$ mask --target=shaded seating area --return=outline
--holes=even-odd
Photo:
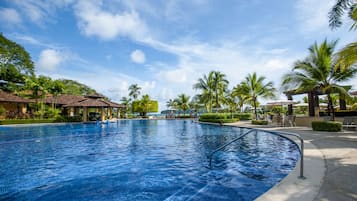
[[[120,116],[120,110],[124,108],[125,108],[125,106],[120,104],[115,103],[104,99],[104,97],[98,94],[87,95],[89,96],[80,97],[77,101],[67,104],[62,106],[68,111],[70,116],[77,115],[82,115],[82,118],[83,122],[91,121],[95,120],[99,120],[103,121],[107,120],[111,120],[114,118],[119,118]],[[93,115],[95,119],[93,119]],[[96,118],[99,117],[99,119]]]
[[[5,110],[3,114],[0,114],[0,118],[17,119],[27,118],[31,117],[31,113],[29,109],[29,103],[34,103],[35,101],[18,96],[11,93],[0,90],[0,108],[1,106]]]

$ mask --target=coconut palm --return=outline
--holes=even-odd
[[[141,87],[138,86],[138,84],[133,84],[129,86],[129,96],[133,98],[135,100],[137,99],[140,94]]]
[[[174,108],[176,104],[176,103],[173,99],[169,99],[166,103],[167,108],[170,109]]]
[[[225,94],[225,97],[224,102],[226,106],[228,106],[229,111],[231,114],[231,118],[233,118],[233,111],[234,113],[237,109],[238,104],[237,103],[236,96],[232,93],[234,92],[229,92]]]
[[[355,0],[337,0],[336,4],[333,6],[329,13],[329,26],[333,29],[340,27],[342,24],[341,18],[342,18],[345,13],[347,12],[349,17],[353,22],[353,23],[350,29],[356,29],[357,27],[357,1]]]
[[[351,30],[356,30],[357,28],[357,1],[355,0],[337,0],[336,4],[334,5],[329,13],[329,20],[330,24],[329,24],[332,29],[336,29],[342,25],[342,17],[347,11],[349,17],[352,21],[353,23],[350,29]],[[335,69],[339,68],[342,70],[346,69],[351,67],[357,63],[357,42],[352,42],[345,47],[336,54],[336,58],[337,62],[335,64]]]
[[[207,77],[205,74],[203,78],[199,78],[197,83],[193,85],[193,88],[197,90],[201,90],[201,94],[199,95],[200,99],[205,105],[208,112],[211,112],[213,106],[218,107],[220,107],[223,102],[224,97],[224,93],[226,90],[229,82],[225,79],[226,75],[218,71],[210,71]]]
[[[263,76],[258,77],[256,73],[255,72],[252,74],[248,74],[244,81],[241,82],[242,91],[245,96],[247,96],[247,101],[250,101],[251,103],[254,108],[255,117],[257,120],[258,116],[257,111],[258,101],[258,97],[267,98],[274,98],[276,89],[273,87],[273,83],[272,82],[264,83],[264,82],[266,78]]]
[[[213,74],[212,78],[213,83],[212,84],[214,92],[214,103],[216,108],[220,108],[221,107],[221,103],[224,102],[224,94],[227,90],[228,83],[229,83],[227,79],[226,81],[226,75],[218,71],[211,71],[212,75]]]
[[[198,95],[200,102],[202,102],[205,106],[207,111],[210,112],[212,111],[213,100],[214,98],[213,79],[213,74],[211,73],[210,72],[208,76],[204,75],[203,78],[199,78],[197,83],[193,85],[193,89],[197,90],[201,90],[201,94]]]
[[[349,97],[349,95],[344,87],[337,84],[341,82],[347,81],[353,77],[357,73],[357,69],[353,67],[342,70],[338,67],[336,70],[333,58],[333,52],[336,45],[337,41],[328,42],[326,40],[319,45],[316,43],[309,48],[309,56],[303,60],[296,61],[293,67],[293,72],[284,75],[283,80],[283,85],[289,87],[289,88],[296,87],[300,90],[306,90],[310,91],[317,90],[321,90],[322,93],[327,94],[328,102],[328,110],[329,114],[332,113],[332,120],[334,120],[334,110],[332,102],[331,93],[339,93],[345,97]]]
[[[237,84],[232,90],[232,96],[236,98],[237,100],[238,98],[237,102],[238,106],[240,109],[241,112],[243,108],[243,106],[248,100],[249,98],[249,95],[248,97],[246,93],[245,95],[244,88],[239,84]]]
[[[190,96],[188,96],[184,94],[180,94],[174,101],[177,108],[178,109],[182,110],[184,112],[184,116],[186,112],[190,107],[189,104]]]

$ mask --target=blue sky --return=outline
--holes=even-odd
[[[128,94],[128,86],[135,83],[141,85],[143,94],[148,93],[160,102],[160,109],[165,109],[165,102],[181,93],[185,93],[192,96],[196,92],[191,88],[197,79],[212,70],[218,70],[226,74],[232,88],[237,84],[249,73],[256,72],[274,82],[276,88],[280,89],[282,75],[290,70],[293,62],[306,56],[308,47],[316,41],[339,39],[338,49],[357,39],[356,32],[348,32],[348,22],[340,29],[333,31],[329,30],[327,13],[336,0],[301,0],[223,0],[146,0],[77,0],[2,0],[0,4],[0,30],[7,37],[24,46],[36,63],[36,73],[58,78],[74,79],[92,87],[116,101]],[[357,78],[347,83],[357,89]]]

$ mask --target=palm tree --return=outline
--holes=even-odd
[[[357,72],[357,68],[349,68],[342,70],[338,67],[336,70],[333,58],[333,52],[336,45],[338,41],[333,41],[329,43],[325,40],[324,42],[319,45],[316,43],[309,48],[309,56],[303,60],[296,61],[293,67],[293,72],[284,75],[283,80],[283,85],[290,87],[298,87],[298,90],[307,90],[311,91],[316,90],[321,90],[322,93],[327,94],[328,102],[328,110],[329,114],[332,113],[332,120],[334,120],[334,113],[333,102],[331,96],[332,93],[339,93],[345,97],[349,97],[349,95],[344,87],[337,84],[340,82],[346,81],[354,77]]]
[[[233,118],[233,111],[234,113],[237,109],[238,104],[237,103],[236,98],[233,93],[234,92],[228,93],[230,92],[226,93],[224,101],[225,105],[227,105],[231,114],[231,118]]]
[[[197,83],[193,85],[193,88],[197,90],[201,90],[201,94],[199,96],[201,100],[205,105],[208,112],[212,111],[213,104],[216,108],[220,107],[222,102],[223,102],[224,97],[224,93],[227,89],[228,84],[229,82],[225,79],[226,75],[218,71],[210,71],[207,77],[205,74],[203,78],[199,78]]]
[[[173,101],[177,104],[175,104],[177,108],[182,110],[184,112],[184,116],[186,112],[190,107],[189,104],[190,96],[188,96],[184,94],[181,94]]]
[[[214,92],[215,100],[215,106],[216,108],[220,108],[221,106],[221,104],[224,100],[224,92],[228,91],[227,90],[227,87],[229,82],[225,79],[226,75],[218,71],[210,71],[212,72],[209,72],[213,74],[212,78],[213,83],[212,84]]]
[[[213,100],[214,96],[213,81],[213,73],[210,72],[208,76],[204,75],[203,78],[199,78],[197,83],[193,85],[193,89],[197,90],[201,90],[201,94],[198,95],[199,98],[201,102],[205,104],[207,112],[211,112],[212,110]]]
[[[170,109],[174,108],[176,103],[173,99],[169,99],[166,103],[167,108]]]
[[[141,87],[138,86],[138,84],[133,84],[129,86],[129,96],[133,98],[135,100],[137,99],[140,94]]]
[[[243,106],[248,100],[249,98],[249,95],[248,97],[246,93],[245,95],[244,88],[239,84],[237,84],[232,90],[232,96],[238,99],[238,103],[237,101],[238,106],[242,112]]]
[[[350,30],[355,29],[357,28],[357,1],[353,0],[337,0],[336,4],[333,6],[329,13],[329,26],[333,29],[340,27],[342,24],[342,23],[341,19],[346,12],[348,12],[349,19],[350,18],[353,22],[353,23],[350,29]]]
[[[341,26],[342,24],[341,17],[347,12],[350,19],[352,19],[353,24],[351,25],[350,30],[356,30],[357,28],[357,1],[355,0],[337,0],[336,4],[333,6],[329,13],[329,25],[331,29],[335,29]],[[335,68],[341,68],[341,70],[343,70],[351,67],[357,63],[357,42],[352,42],[345,47],[336,54],[336,58],[337,62],[335,64]]]
[[[250,101],[254,108],[255,117],[256,119],[258,118],[257,111],[258,97],[267,98],[274,98],[276,89],[273,87],[273,83],[272,82],[264,83],[265,78],[264,76],[258,77],[256,73],[255,72],[252,74],[248,74],[248,75],[243,82],[242,80],[241,84],[243,94],[247,96],[247,101]]]
[[[121,101],[121,102],[125,107],[124,113],[126,114],[129,110],[131,99],[126,97],[122,97],[120,101]]]
[[[48,92],[52,94],[54,98],[52,102],[52,108],[55,109],[56,107],[55,108],[57,101],[57,96],[62,93],[63,93],[64,89],[64,85],[62,81],[60,80],[56,80],[52,82],[48,89]]]

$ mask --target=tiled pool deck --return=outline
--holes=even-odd
[[[311,128],[303,127],[280,127],[254,126],[247,122],[241,122],[226,125],[252,127],[263,129],[272,130],[288,131],[300,134],[304,140],[305,144],[304,174],[307,179],[298,179],[299,171],[299,165],[296,166],[295,170],[277,185],[256,200],[266,200],[295,200],[308,201],[312,200],[333,201],[342,201],[357,200],[357,131],[331,132],[320,132],[312,131]]]

